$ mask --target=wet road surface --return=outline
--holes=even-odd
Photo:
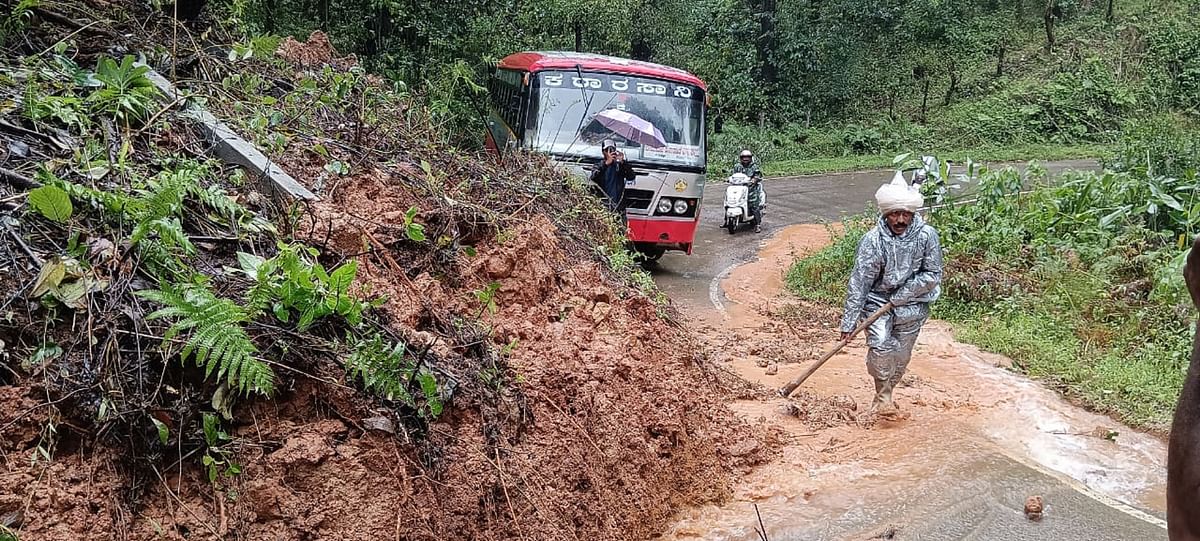
[[[1100,425],[1119,427],[1114,421],[1082,411],[1037,384],[992,364],[986,353],[953,342],[948,329],[937,324],[924,334],[917,350],[924,360],[915,371],[919,389],[906,391],[919,401],[907,425],[862,432],[851,428],[815,435],[779,416],[775,402],[739,401],[732,406],[747,419],[774,418],[805,445],[792,444],[779,459],[746,478],[731,503],[684,511],[666,539],[759,540],[753,503],[757,503],[771,540],[845,540],[890,539],[1020,541],[1038,539],[1073,540],[1166,540],[1161,492],[1165,451],[1160,440],[1121,427],[1121,444],[1058,434]],[[889,172],[860,172],[767,180],[769,207],[763,234],[744,229],[733,235],[720,228],[724,184],[708,185],[694,255],[665,255],[653,273],[658,285],[693,319],[716,324],[733,313],[732,325],[746,325],[747,299],[727,299],[728,284],[740,281],[743,287],[781,287],[771,268],[748,279],[740,265],[772,252],[770,266],[784,272],[788,259],[769,239],[791,224],[833,222],[864,210]],[[862,345],[841,353],[808,384],[819,395],[848,393],[869,397],[871,391],[861,363]],[[749,380],[776,388],[807,365],[782,365],[778,376],[765,377],[745,360],[734,360],[732,368]],[[1021,510],[1026,497],[1037,494],[1047,501],[1046,515],[1041,521],[1029,521]],[[1066,169],[1098,169],[1094,160],[1047,163],[1052,175]],[[823,463],[812,456],[814,447],[839,458]],[[966,405],[929,407],[925,402],[948,401]]]

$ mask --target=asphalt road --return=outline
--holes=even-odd
[[[702,306],[721,302],[712,282],[737,264],[753,259],[760,246],[760,241],[780,229],[793,224],[837,222],[847,216],[863,212],[873,200],[875,192],[881,184],[890,180],[892,171],[868,171],[765,179],[768,206],[764,216],[764,232],[756,235],[748,226],[731,235],[721,228],[723,216],[724,183],[711,183],[704,189],[700,225],[692,255],[670,252],[662,257],[652,272],[659,287],[678,304]],[[1052,176],[1067,170],[1100,170],[1097,160],[1070,160],[1043,164]],[[1024,164],[1011,164],[1019,169],[1024,169]]]

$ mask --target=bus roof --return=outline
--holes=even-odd
[[[547,51],[543,52],[521,52],[512,54],[502,59],[498,64],[500,68],[534,72],[550,69],[574,69],[578,67],[583,70],[610,72],[639,76],[644,76],[691,84],[707,91],[707,87],[701,79],[687,71],[663,65],[597,54],[560,51]]]

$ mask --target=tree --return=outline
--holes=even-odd
[[[1055,35],[1054,30],[1056,14],[1056,0],[1046,0],[1043,16],[1044,26],[1046,36],[1045,53],[1051,55],[1055,42]]]

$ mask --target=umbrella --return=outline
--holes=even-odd
[[[662,148],[668,146],[661,131],[648,121],[634,114],[616,109],[608,109],[595,114],[595,120],[611,131],[629,140],[654,148]]]

